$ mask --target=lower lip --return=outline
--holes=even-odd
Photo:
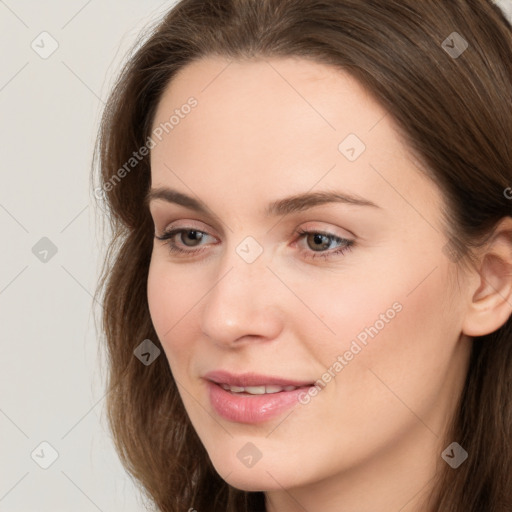
[[[259,395],[253,395],[233,393],[222,388],[221,386],[210,381],[207,381],[209,393],[210,401],[215,411],[221,416],[226,419],[234,422],[252,424],[264,422],[278,416],[291,407],[299,403],[299,396],[308,390],[309,386],[305,387],[301,387],[291,391],[283,391],[275,393]]]

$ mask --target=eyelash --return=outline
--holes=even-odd
[[[322,235],[337,243],[343,243],[344,245],[335,250],[318,252],[312,251],[312,255],[306,256],[311,259],[322,258],[324,260],[338,255],[342,255],[346,252],[352,250],[352,246],[356,243],[352,240],[339,237],[330,233],[319,231],[308,231],[300,229],[296,233],[302,237],[309,235]],[[163,242],[168,246],[168,249],[171,254],[196,254],[202,252],[202,249],[193,249],[189,250],[178,247],[172,240],[175,235],[192,231],[202,234],[209,234],[194,228],[179,228],[167,231],[161,236],[155,236],[155,238]]]

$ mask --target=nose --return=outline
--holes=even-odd
[[[252,343],[256,341],[269,341],[278,337],[283,328],[283,301],[287,299],[283,295],[283,285],[267,266],[267,259],[262,256],[252,263],[247,263],[233,250],[229,256],[225,256],[222,266],[218,267],[211,285],[211,289],[201,302],[202,306],[201,315],[201,324],[202,332],[214,343],[223,348],[234,348],[242,345],[247,342]]]

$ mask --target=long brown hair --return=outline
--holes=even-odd
[[[148,144],[157,103],[175,74],[191,61],[214,54],[232,59],[299,57],[334,66],[353,75],[393,117],[406,144],[424,165],[424,171],[443,192],[447,207],[442,213],[450,246],[449,255],[460,265],[472,263],[473,249],[482,245],[500,219],[512,214],[511,202],[502,192],[512,184],[512,29],[500,10],[489,0],[181,0],[133,51],[117,80],[104,110],[94,155],[94,169],[99,169],[95,195],[106,209],[111,230],[110,241],[95,298],[103,305],[102,324],[108,363],[107,415],[120,459],[148,498],[163,512],[190,510],[224,512],[264,510],[264,494],[234,489],[219,477],[187,416],[165,356],[159,357],[148,367],[134,357],[134,350],[146,338],[162,349],[150,318],[146,287],[154,233],[152,220],[143,199],[150,185],[149,155],[132,162],[133,153]],[[512,510],[512,324],[510,320],[490,335],[474,338],[469,371],[445,446],[456,440],[470,456],[456,471],[441,460],[431,499],[432,512],[483,512]],[[461,55],[449,54],[455,31],[469,46]]]

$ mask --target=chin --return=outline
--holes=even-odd
[[[225,480],[229,485],[239,490],[249,492],[256,492],[267,491],[272,490],[263,483],[250,478],[240,478],[236,475],[231,475]]]
[[[211,459],[218,474],[231,486],[239,490],[250,492],[255,492],[277,490],[281,489],[288,484],[285,474],[283,468],[272,468],[260,461],[252,467],[244,467],[236,457],[234,461],[220,460]]]

